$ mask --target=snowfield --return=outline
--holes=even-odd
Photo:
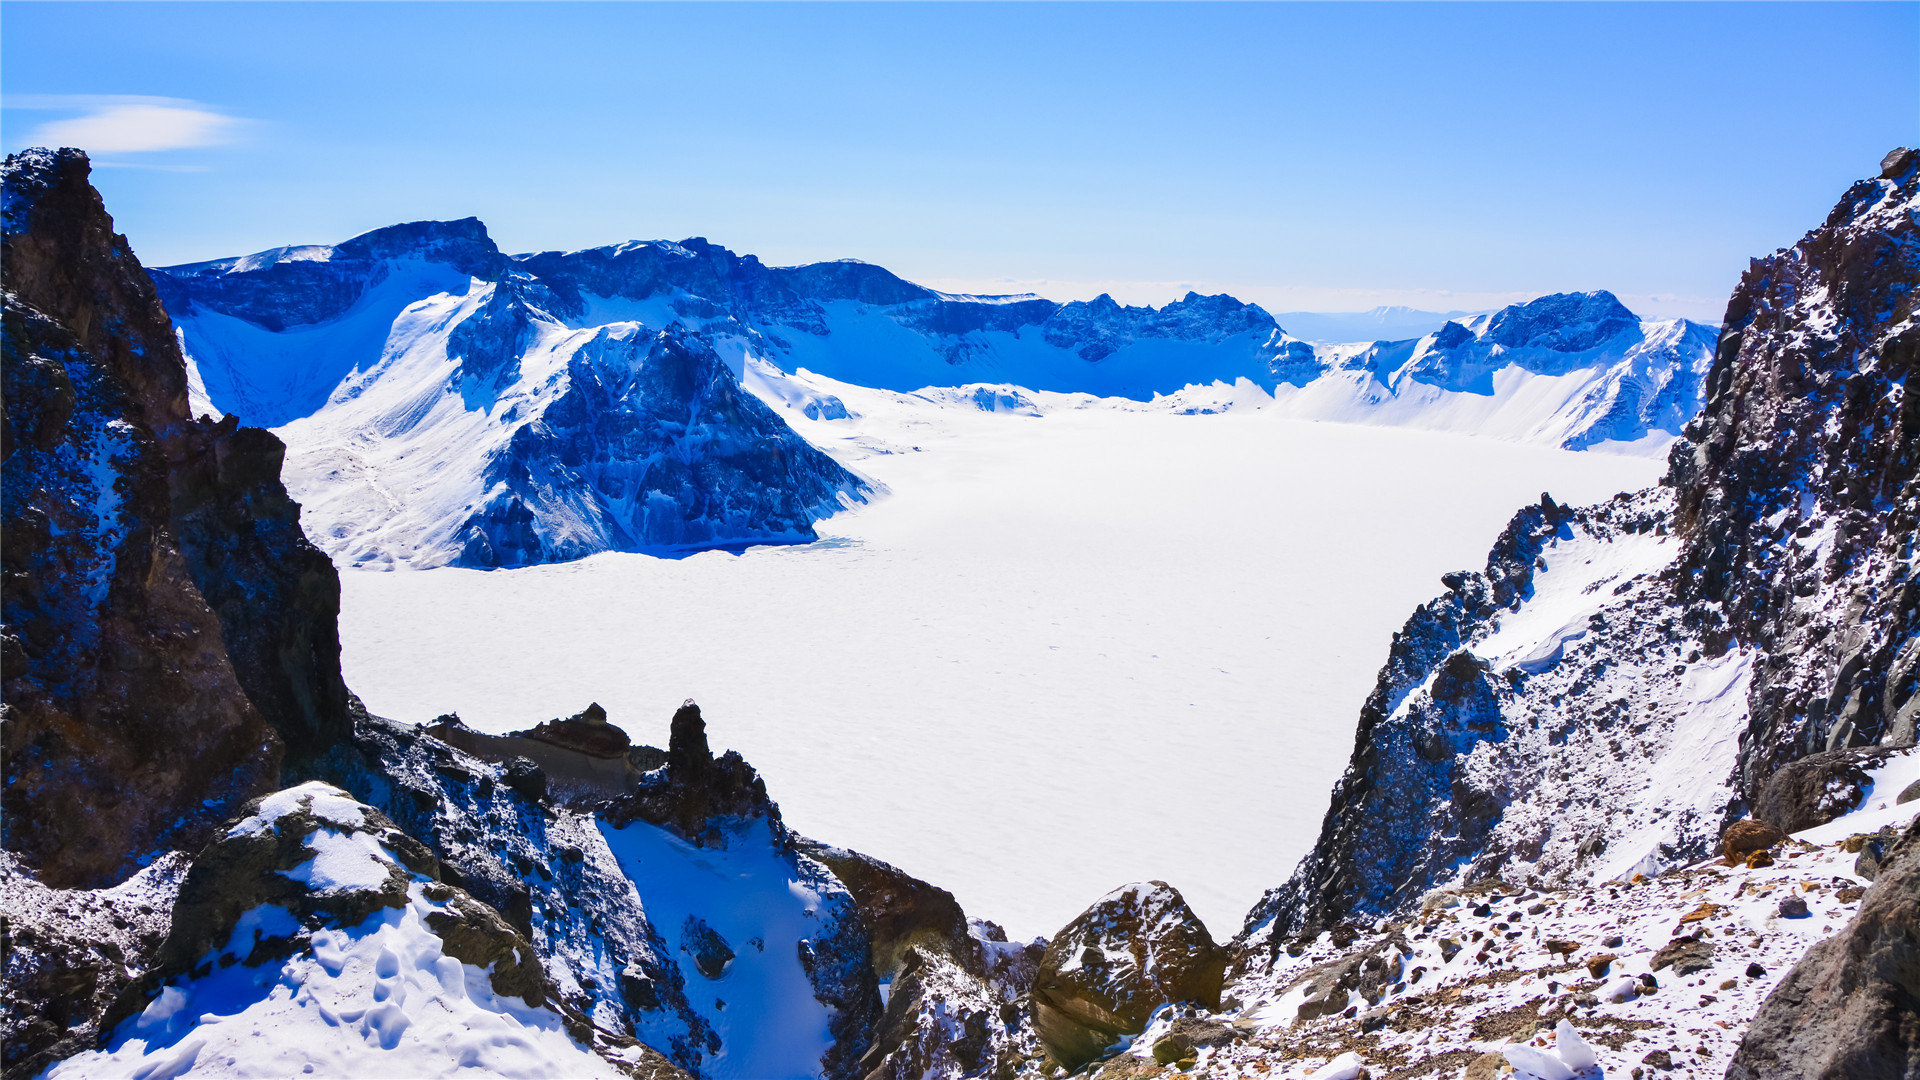
[[[348,683],[377,714],[419,722],[451,710],[479,729],[504,733],[599,702],[638,740],[664,746],[673,708],[689,695],[702,703],[716,748],[734,747],[761,771],[790,824],[805,835],[870,853],[953,891],[970,914],[1003,922],[1015,938],[1050,933],[1123,881],[1162,879],[1177,884],[1216,934],[1233,934],[1260,891],[1284,879],[1311,844],[1390,637],[1414,606],[1440,592],[1441,572],[1483,565],[1489,544],[1516,508],[1545,491],[1576,505],[1651,483],[1662,469],[1657,457],[1574,452],[1451,434],[1300,421],[1249,408],[1192,417],[1150,405],[1020,391],[898,394],[761,368],[745,380],[807,438],[891,493],[820,524],[818,543],[665,559],[619,553],[518,570],[343,571],[343,665]]]

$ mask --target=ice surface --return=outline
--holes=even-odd
[[[716,746],[740,749],[801,833],[870,853],[953,891],[970,913],[1000,921],[1016,939],[1051,933],[1122,881],[1169,880],[1217,934],[1232,934],[1262,890],[1284,880],[1313,841],[1331,788],[1352,750],[1353,724],[1396,630],[1448,570],[1483,566],[1488,547],[1516,508],[1549,489],[1560,502],[1583,503],[1652,482],[1658,461],[1427,432],[1296,421],[1257,411],[1195,416],[1101,406],[1090,398],[1031,393],[1043,416],[1020,415],[813,380],[813,394],[843,400],[848,419],[807,419],[799,405],[770,400],[803,435],[894,494],[828,520],[815,544],[665,559],[615,554],[517,571],[342,572],[345,678],[378,714],[421,721],[453,709],[476,728],[505,732],[598,701],[639,740],[665,745],[667,720],[683,697],[701,702]]]

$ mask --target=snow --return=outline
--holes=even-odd
[[[218,966],[205,976],[165,987],[144,1012],[118,1027],[104,1049],[68,1057],[43,1075],[51,1080],[109,1075],[159,1080],[181,1077],[439,1077],[620,1077],[620,1072],[566,1035],[558,1013],[493,993],[488,973],[445,954],[425,918],[439,908],[416,882],[403,909],[382,909],[354,928],[325,928],[312,934],[311,950],[276,964]],[[245,956],[257,934],[276,937],[292,931],[295,921],[281,908],[257,908],[243,915],[227,950]]]
[[[306,837],[306,846],[315,853],[314,858],[285,873],[288,878],[308,885],[318,893],[349,892],[376,889],[385,882],[394,857],[372,836],[364,832],[341,833],[322,828]]]
[[[783,377],[794,400],[763,394],[802,435],[894,494],[821,523],[818,543],[664,558],[609,553],[567,564],[488,572],[448,569],[401,573],[342,570],[345,679],[377,714],[418,722],[451,710],[482,731],[512,731],[598,700],[639,741],[665,745],[667,719],[686,696],[702,703],[716,748],[736,748],[761,771],[790,824],[803,834],[873,854],[954,892],[969,912],[1000,921],[1016,939],[1052,933],[1121,881],[1160,879],[1176,885],[1216,934],[1231,934],[1262,890],[1285,878],[1310,845],[1392,634],[1449,570],[1477,566],[1514,510],[1549,489],[1560,502],[1585,503],[1652,482],[1658,461],[1421,431],[1298,421],[1256,409],[1192,417],[1146,403],[1124,408],[1083,395],[1028,393],[1038,417],[794,375]],[[842,400],[847,419],[808,419],[804,401]]]
[[[754,824],[729,837],[725,848],[697,848],[659,828],[637,821],[619,829],[601,822],[600,830],[622,869],[638,890],[649,921],[684,951],[683,930],[691,916],[705,922],[736,953],[716,979],[708,979],[687,956],[683,960],[689,1005],[711,1023],[723,1041],[722,1050],[701,1064],[702,1075],[714,1080],[815,1076],[832,1041],[828,1009],[817,1000],[798,955],[821,930],[820,900],[795,873],[793,865],[773,845],[769,831]]]
[[[1336,1016],[1295,1023],[1307,987],[1290,985],[1309,969],[1362,949],[1376,950],[1389,967],[1380,999],[1351,999],[1363,1012],[1376,1007],[1389,1016],[1366,1050],[1366,1066],[1377,1076],[1453,1054],[1502,1053],[1521,1080],[1567,1080],[1627,1075],[1653,1049],[1670,1052],[1676,1075],[1721,1076],[1756,1010],[1811,945],[1834,934],[1853,916],[1867,883],[1853,873],[1858,856],[1837,841],[1886,811],[1871,796],[1851,818],[1799,833],[1775,849],[1773,866],[1727,866],[1715,859],[1639,880],[1537,890],[1498,885],[1459,890],[1452,905],[1431,896],[1424,912],[1337,947],[1324,932],[1296,957],[1281,953],[1270,972],[1250,974],[1227,989],[1240,1004],[1236,1018],[1259,1025],[1255,1039],[1203,1056],[1196,1072],[1220,1076],[1301,1075],[1355,1038],[1357,1021]],[[1682,974],[1673,966],[1653,967],[1659,952],[1684,935],[1704,943],[1705,967]],[[1526,1017],[1565,1014],[1552,1030],[1495,1026],[1524,1009]],[[1890,779],[1920,773],[1920,755],[1909,753],[1886,765]],[[1779,913],[1782,899],[1804,900],[1810,914],[1792,919]],[[1920,811],[1918,800],[1899,808],[1907,818]]]
[[[339,788],[321,781],[310,781],[281,790],[264,797],[255,813],[230,827],[228,837],[253,836],[272,828],[279,819],[304,809],[320,820],[351,830],[364,824],[364,807]]]
[[[347,311],[323,323],[291,326],[277,332],[229,315],[199,308],[174,316],[176,332],[188,357],[190,378],[200,382],[208,413],[235,412],[250,426],[277,427],[317,411],[354,372],[373,365],[401,315],[423,297],[470,292],[470,278],[442,265],[402,259],[391,263],[385,278],[371,285]]]

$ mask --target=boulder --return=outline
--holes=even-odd
[[[1752,854],[1766,850],[1787,839],[1785,833],[1763,821],[1749,818],[1733,822],[1724,832],[1721,844],[1724,857],[1729,865],[1745,863]]]
[[[1872,785],[1867,770],[1883,762],[1890,751],[1878,748],[1842,748],[1808,756],[1779,768],[1767,781],[1755,803],[1754,816],[1790,834],[1825,824],[1856,808]]]
[[[1811,947],[1766,999],[1736,1051],[1727,1074],[1729,1080],[1819,1080],[1920,1076],[1920,821],[1908,826],[1891,850],[1853,920],[1840,933]]]
[[[1072,1070],[1098,1059],[1115,1042],[1143,1031],[1152,1012],[1164,1004],[1182,1002],[1217,1010],[1227,956],[1177,890],[1161,881],[1126,886],[1106,895],[1055,935],[1042,957],[1032,992],[1036,1033],[1052,1058]]]
[[[1677,976],[1684,976],[1708,969],[1712,964],[1713,945],[1698,935],[1686,935],[1673,939],[1656,953],[1650,964],[1651,970],[1658,971],[1670,965]]]

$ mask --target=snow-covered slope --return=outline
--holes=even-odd
[[[287,482],[305,506],[308,534],[337,560],[353,564],[497,566],[562,561],[605,550],[670,550],[812,539],[812,521],[866,495],[866,485],[797,437],[738,382],[739,339],[695,335],[647,310],[610,312],[590,323],[560,318],[552,294],[506,266],[476,221],[395,226],[333,248],[308,248],[181,268],[160,277],[208,406],[279,424],[288,443]]]
[[[490,1076],[667,1077],[679,1075],[660,1055],[629,1039],[600,1030],[555,1000],[532,946],[489,909],[437,879],[433,857],[381,815],[330,785],[314,782],[268,795],[197,858],[173,907],[172,927],[156,965],[108,1017],[126,1016],[106,1032],[102,1047],[63,1059],[44,1074],[49,1080],[96,1076]]]
[[[682,549],[810,539],[814,521],[868,494],[863,482],[815,452],[736,387],[756,367],[789,377],[808,373],[854,385],[899,391],[988,384],[1199,412],[1267,404],[1289,416],[1469,432],[1573,448],[1663,448],[1693,409],[1711,343],[1704,329],[1686,322],[1641,323],[1607,293],[1549,296],[1406,341],[1318,347],[1290,336],[1263,310],[1228,296],[1190,294],[1161,308],[1125,307],[1106,297],[1063,305],[1030,296],[975,297],[934,292],[857,261],[776,268],[697,239],[507,257],[473,219],[392,226],[337,245],[282,249],[155,272],[191,363],[195,406],[277,426],[290,448],[287,476],[315,540],[341,563],[380,566],[496,566],[561,561],[604,550]],[[831,394],[805,402],[812,419],[845,415]]]

